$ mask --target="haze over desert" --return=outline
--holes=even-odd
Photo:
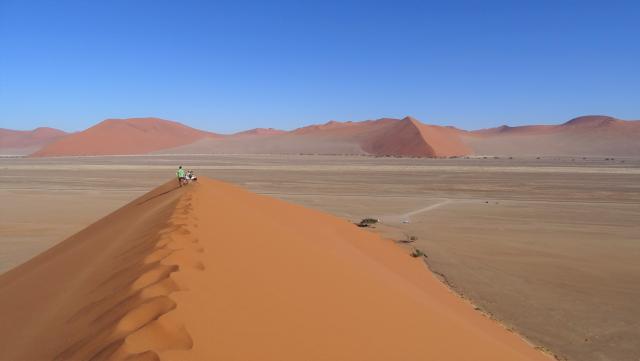
[[[2,0],[0,10],[0,361],[553,361],[640,361],[640,71],[640,4],[635,2],[356,0],[330,1],[152,1]]]

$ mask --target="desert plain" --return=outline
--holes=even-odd
[[[371,216],[381,221],[368,229],[396,242],[407,256],[417,248],[426,254],[424,271],[432,270],[446,285],[473,304],[476,309],[560,359],[595,361],[605,360],[636,361],[640,356],[640,313],[637,308],[640,291],[640,157],[463,157],[447,159],[312,155],[153,155],[38,158],[0,158],[0,272],[8,271],[77,232],[88,225],[174,177],[176,167],[180,164],[200,175],[239,185],[247,190],[332,214],[352,223]]]

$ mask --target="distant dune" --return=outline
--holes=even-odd
[[[325,124],[308,126],[288,132],[271,132],[253,133],[254,137],[240,137],[236,135],[215,139],[205,139],[185,146],[159,151],[161,153],[258,153],[285,154],[309,153],[320,154],[361,154],[428,157],[444,157],[468,154],[471,150],[463,143],[455,130],[445,127],[426,125],[411,117],[400,119],[385,118],[360,122],[342,122],[332,121]]]
[[[0,360],[391,360],[505,360],[551,360],[514,334],[478,312],[439,282],[419,259],[411,258],[403,248],[338,218],[253,193],[228,184],[203,178],[199,183],[178,189],[174,180],[146,194],[29,261],[0,276],[0,309],[4,313],[0,325]]]
[[[252,135],[274,135],[286,133],[286,131],[272,128],[254,128],[256,129],[251,129],[249,130],[236,133],[232,134],[235,136]]]
[[[203,138],[216,136],[215,134],[191,128],[176,122],[155,118],[131,118],[129,119],[111,119],[105,120],[94,126],[80,132],[72,134],[47,145],[33,154],[33,156],[57,156],[80,155],[117,155],[144,154],[154,151],[190,143]]]
[[[195,129],[176,122],[153,118],[109,119],[78,133],[68,134],[50,129],[46,131],[33,130],[44,134],[39,138],[18,131],[0,130],[1,152],[37,156],[128,155],[156,153],[161,154],[342,154],[358,155],[429,157],[449,157],[471,155],[535,156],[546,155],[571,156],[640,156],[640,121],[625,121],[606,116],[582,116],[559,125],[533,125],[513,127],[508,126],[472,131],[461,130],[457,128],[424,124],[411,116],[400,119],[385,118],[355,122],[330,121],[324,124],[307,126],[290,131],[267,128],[257,128],[229,135],[221,135]],[[21,144],[19,150],[10,144]]]
[[[4,129],[0,128],[0,155],[25,155],[30,154],[40,149],[44,146],[61,138],[67,134],[66,132],[56,129],[44,127],[40,127],[33,130],[24,131]]]
[[[511,127],[507,126],[464,133],[461,138],[476,154],[525,156],[548,155],[583,156],[640,156],[640,121],[625,121],[606,116],[583,116],[571,120],[561,125],[546,125]]]
[[[426,125],[411,117],[407,117],[399,121],[391,122],[388,129],[383,133],[374,137],[364,140],[363,148],[370,153],[377,155],[396,155],[411,156],[434,157],[444,157],[465,155],[470,153],[471,149],[464,145],[460,139],[458,133],[453,129],[445,127],[430,125]]]

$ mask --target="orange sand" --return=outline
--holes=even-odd
[[[356,150],[361,154],[433,157],[445,157],[469,154],[471,150],[462,141],[457,130],[445,127],[426,125],[411,117],[401,119],[385,118],[373,121],[353,122],[342,122],[332,121],[325,124],[308,126],[288,132],[269,128],[259,128],[226,136],[221,136],[187,127],[182,124],[154,118],[138,118],[115,120],[106,120],[84,131],[72,134],[46,146],[31,155],[36,156],[120,155],[135,154],[143,154],[166,150],[179,153],[189,152],[189,146],[194,145],[197,152],[206,152],[207,146],[201,151],[202,142],[209,143],[211,148],[227,150],[231,152],[256,150],[266,153],[292,152],[332,154],[341,151],[341,146]]]
[[[118,155],[141,154],[191,143],[202,138],[215,136],[215,134],[191,128],[176,122],[155,118],[131,118],[129,119],[107,119],[92,127],[80,132],[72,134],[50,144],[36,152],[31,156],[59,156],[82,155]]]
[[[118,210],[28,262],[0,276],[0,309],[4,313],[0,325],[0,359],[5,360],[159,360],[550,360],[545,356],[494,322],[482,316],[435,279],[420,260],[413,259],[393,243],[335,217],[250,192],[222,182],[206,179],[178,190],[173,180]]]

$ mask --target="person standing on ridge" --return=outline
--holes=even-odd
[[[182,167],[181,165],[180,165],[176,173],[178,178],[179,186],[182,187],[186,179],[185,176],[185,171]]]

